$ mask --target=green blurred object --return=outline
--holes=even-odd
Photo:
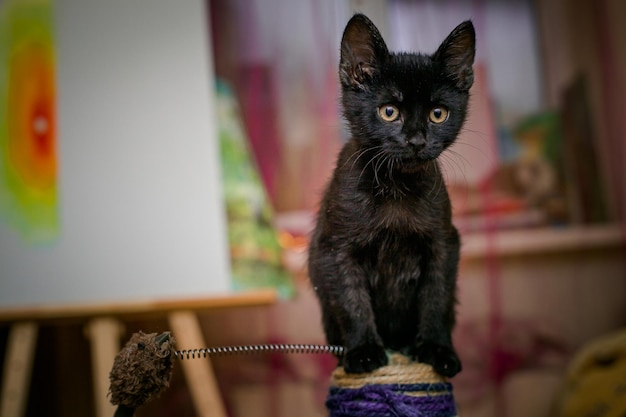
[[[532,115],[521,121],[514,129],[514,136],[519,140],[536,141],[537,153],[543,157],[557,169],[561,169],[562,161],[562,133],[560,127],[560,118],[558,113],[550,111],[545,112]]]
[[[293,296],[294,288],[291,277],[282,264],[282,249],[279,243],[277,233],[272,224],[273,211],[251,154],[236,100],[229,86],[221,81],[216,84],[218,132],[219,136],[224,192],[227,211],[229,240],[234,290],[248,290],[264,288],[276,288],[281,297]]]

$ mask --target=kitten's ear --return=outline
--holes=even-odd
[[[380,66],[389,55],[387,47],[378,30],[369,18],[361,14],[356,14],[349,21],[344,31],[341,44],[341,52],[339,68],[339,75],[342,85],[349,87],[355,87],[362,88],[367,79],[373,77],[379,70]]]
[[[434,59],[443,63],[446,73],[455,81],[458,88],[463,90],[467,90],[473,85],[474,77],[472,67],[475,55],[475,32],[472,22],[468,20],[457,26],[444,41],[434,55]]]

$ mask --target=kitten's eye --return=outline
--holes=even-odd
[[[430,111],[429,118],[431,122],[438,124],[440,124],[446,121],[448,117],[448,111],[446,108],[439,106],[440,107],[435,107]]]
[[[396,106],[392,105],[384,105],[379,108],[379,114],[382,119],[387,122],[392,122],[398,119],[400,115],[399,109]]]

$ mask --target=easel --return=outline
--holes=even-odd
[[[80,319],[86,322],[85,330],[90,340],[94,381],[94,394],[97,417],[112,417],[116,408],[108,402],[109,375],[115,355],[120,351],[120,339],[123,319],[166,316],[178,349],[192,349],[206,346],[196,312],[266,305],[274,303],[278,297],[273,289],[221,297],[163,301],[91,305],[78,305],[66,307],[49,307],[0,310],[0,322],[10,322],[11,326],[7,346],[3,376],[2,392],[0,396],[0,417],[23,417],[26,410],[27,396],[36,345],[38,323],[51,320]],[[198,416],[203,417],[227,417],[209,359],[195,362],[182,360],[181,364]]]

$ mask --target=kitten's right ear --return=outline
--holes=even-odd
[[[363,88],[365,82],[379,71],[380,66],[389,55],[387,47],[378,30],[369,18],[362,14],[356,14],[349,21],[344,31],[341,44],[341,52],[339,68],[339,75],[342,85],[349,87]]]

